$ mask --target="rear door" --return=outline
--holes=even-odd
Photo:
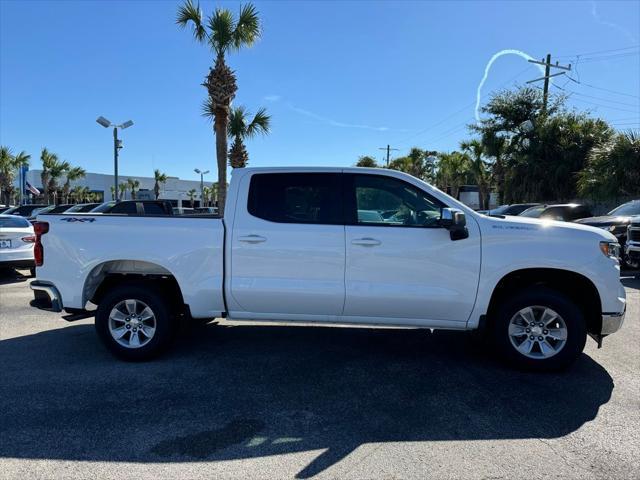
[[[341,181],[342,173],[256,173],[243,177],[233,222],[231,240],[230,285],[229,311],[232,318],[258,318],[297,320],[336,320],[342,311],[344,300],[344,278],[345,248]]]
[[[403,180],[383,175],[345,174],[345,200],[347,225],[345,229],[346,253],[344,322],[387,323],[445,326],[459,321],[462,327],[472,311],[476,296],[480,270],[480,236],[478,227],[471,218],[468,225],[469,237],[453,241],[448,230],[439,226],[441,208],[447,206],[423,190]]]

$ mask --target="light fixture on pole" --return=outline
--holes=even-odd
[[[113,124],[107,119],[105,117],[99,116],[96,121],[99,124],[105,128],[113,127],[114,147],[114,189],[115,201],[117,202],[119,198],[118,193],[118,155],[119,149],[123,148],[122,141],[118,139],[118,128],[125,129],[133,125],[133,121],[129,120],[119,125]]]
[[[204,193],[203,192],[204,188],[203,177],[206,174],[210,173],[210,170],[202,171],[196,167],[194,170],[195,173],[200,174],[201,178],[200,182],[201,192],[201,196],[200,203],[201,201],[201,206],[203,206]]]

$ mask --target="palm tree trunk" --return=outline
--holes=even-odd
[[[224,216],[224,208],[226,199],[227,185],[226,180],[227,158],[227,133],[228,111],[220,107],[216,112],[214,127],[216,139],[216,151],[218,174],[218,206],[220,214]]]

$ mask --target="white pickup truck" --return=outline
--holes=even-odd
[[[619,280],[618,247],[614,235],[600,229],[574,224],[517,217],[491,217],[478,214],[441,191],[409,175],[386,169],[346,168],[246,168],[233,171],[224,218],[209,216],[136,216],[83,214],[39,216],[35,225],[37,277],[31,284],[39,307],[81,315],[94,303],[96,331],[106,346],[119,357],[131,360],[147,359],[161,352],[170,342],[178,317],[325,324],[413,327],[433,329],[482,330],[498,352],[512,364],[533,369],[554,369],[566,366],[582,353],[588,333],[598,342],[621,327],[625,313],[625,292]]]

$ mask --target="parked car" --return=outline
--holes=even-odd
[[[173,215],[173,207],[169,201],[157,200],[127,200],[118,202],[112,201],[103,203],[90,211],[90,213],[108,214],[139,215]]]
[[[627,228],[627,240],[625,248],[625,260],[629,268],[636,269],[640,269],[640,216],[635,216],[631,221]]]
[[[0,206],[0,214],[4,213],[7,209],[8,210],[15,207],[13,206],[7,205],[4,205]]]
[[[80,213],[84,213],[88,212],[102,204],[98,203],[84,203],[82,204],[78,204],[74,205],[68,209],[64,212],[65,214]]]
[[[627,230],[633,216],[640,215],[640,200],[634,200],[623,204],[610,211],[607,215],[584,218],[575,221],[579,223],[604,229],[612,233],[618,240],[621,246],[622,262],[625,267],[627,262],[625,251],[625,247],[627,239]]]
[[[487,215],[508,215],[515,216],[532,207],[538,206],[538,203],[524,203],[520,204],[510,204],[502,205],[490,210],[486,211],[480,211],[477,213],[483,213]]]
[[[184,216],[131,218],[126,216],[86,214],[72,222],[67,215],[42,215],[35,224],[37,279],[31,283],[36,299],[33,306],[94,317],[97,332],[104,345],[116,355],[129,360],[145,360],[157,355],[170,344],[177,316],[205,319],[225,317],[239,322],[260,320],[296,323],[371,325],[486,331],[492,343],[491,351],[499,352],[509,364],[536,369],[554,369],[566,366],[581,354],[588,334],[598,341],[620,329],[625,315],[625,291],[620,282],[616,237],[604,230],[573,223],[546,222],[524,217],[497,218],[480,215],[443,192],[407,174],[389,169],[307,168],[244,168],[234,170],[223,218]],[[358,210],[391,210],[406,212],[401,223],[359,221]],[[90,301],[98,307],[96,311],[85,310]]]
[[[55,214],[59,214],[64,212],[70,208],[74,204],[62,204],[58,205],[50,205],[42,208],[38,208],[32,211],[30,215],[27,217],[30,221],[34,221],[37,215],[50,213]]]
[[[592,217],[592,212],[587,206],[579,204],[557,204],[555,205],[541,205],[529,208],[518,215],[525,217],[570,222],[583,218]]]
[[[32,270],[32,274],[35,273],[34,246],[36,238],[33,227],[30,222],[26,219],[17,215],[10,215],[0,214],[0,268],[28,268]]]
[[[34,210],[38,210],[49,206],[45,204],[29,204],[27,205],[16,206],[4,211],[3,214],[12,215],[16,215],[20,216],[27,217],[31,216]]]

